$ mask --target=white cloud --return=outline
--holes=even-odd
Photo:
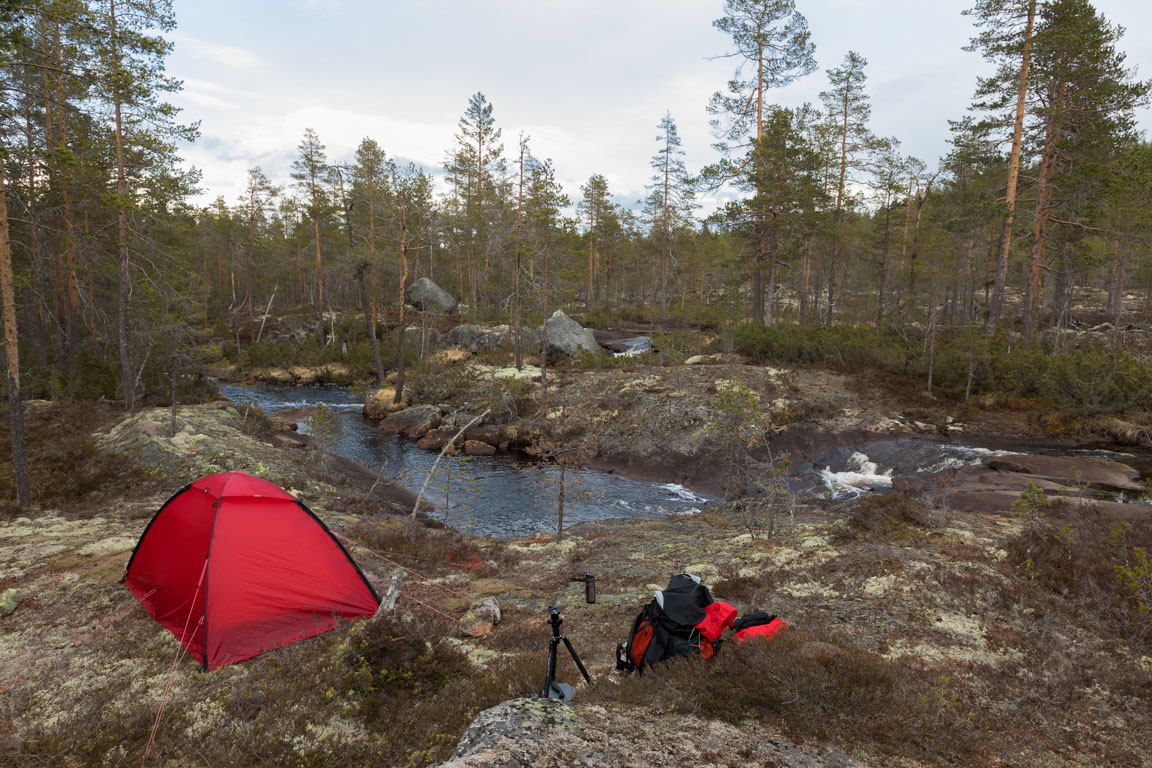
[[[251,50],[235,46],[212,43],[189,36],[178,31],[170,32],[169,37],[181,51],[196,59],[221,65],[234,69],[255,69],[263,66],[267,63],[263,58]]]

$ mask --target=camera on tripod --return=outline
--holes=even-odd
[[[551,628],[551,634],[547,667],[547,677],[541,697],[563,701],[569,701],[574,697],[575,691],[572,686],[556,682],[555,678],[557,657],[557,649],[562,641],[585,680],[591,684],[591,677],[584,667],[571,642],[566,636],[560,633],[560,628],[563,622],[560,613],[560,609],[554,606],[548,606],[549,616],[548,622]]]

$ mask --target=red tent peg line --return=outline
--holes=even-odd
[[[403,570],[430,585],[441,589],[449,593],[468,600],[467,596],[433,580],[429,577],[425,576],[414,570],[395,562],[381,552],[367,547],[337,532],[333,532],[334,535],[354,546],[370,553]]]
[[[334,533],[297,498],[272,483],[238,471],[203,477],[180,490],[160,508],[141,536],[126,569],[124,584],[136,595],[155,620],[169,630],[206,672],[333,629],[339,621],[374,616],[380,602],[375,590]],[[188,616],[200,617],[191,632],[185,633]],[[197,574],[203,572],[202,589],[198,587]]]
[[[405,593],[401,593],[399,597],[412,601],[429,609],[453,622],[457,622],[456,618],[438,609],[431,605]]]
[[[159,706],[145,749],[141,758],[141,766],[145,762],[154,744],[155,740],[178,665],[187,649],[185,642],[188,628],[200,589],[203,584],[204,576],[207,570],[207,558],[201,572],[196,590],[194,594],[180,639],[175,656],[171,665]],[[205,617],[201,616],[196,629],[203,623]]]

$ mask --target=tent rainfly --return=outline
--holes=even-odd
[[[127,566],[124,582],[155,620],[172,632],[206,672],[333,629],[339,619],[351,620],[375,614],[380,598],[345,549],[313,512],[288,492],[264,480],[238,471],[202,477],[177,493],[158,510],[141,537]]]

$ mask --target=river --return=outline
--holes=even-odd
[[[539,462],[518,454],[499,454],[492,456],[459,456],[444,460],[429,483],[425,498],[437,508],[433,516],[456,528],[483,535],[518,536],[556,529],[560,470],[556,465]],[[252,402],[268,413],[286,409],[322,405],[333,413],[339,430],[328,450],[351,460],[418,492],[438,454],[417,448],[411,440],[381,431],[361,416],[362,402],[346,387],[246,386],[221,382],[220,391],[235,403]],[[715,497],[680,485],[653,483],[594,469],[580,468],[565,471],[565,527],[587,521],[617,517],[657,518],[673,514],[694,514]],[[308,433],[307,420],[300,422],[300,432]]]

